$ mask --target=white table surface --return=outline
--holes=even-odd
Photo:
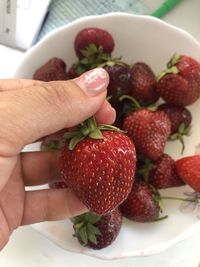
[[[76,254],[65,251],[61,249],[41,235],[29,226],[26,226],[16,230],[10,239],[8,244],[0,254],[0,266],[5,267],[65,267],[70,265],[73,266],[97,266],[111,266],[120,267],[126,265],[126,266],[143,267],[155,267],[159,266],[166,267],[196,267],[200,266],[200,232],[193,237],[179,243],[156,255],[148,257],[134,257],[122,260],[108,261],[104,261],[90,257]],[[163,18],[166,22],[177,26],[186,30],[190,33],[200,42],[200,0],[183,0],[183,2]],[[10,78],[23,57],[23,53],[0,45],[0,78]],[[148,0],[154,4],[160,0]]]

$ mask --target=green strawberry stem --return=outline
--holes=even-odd
[[[165,196],[161,196],[162,199],[175,200],[182,201],[191,202],[195,203],[200,204],[200,199],[196,198],[198,199],[189,199],[178,197]]]
[[[181,123],[179,127],[178,132],[173,134],[169,136],[169,140],[172,141],[179,140],[182,146],[181,153],[182,155],[185,149],[185,145],[183,137],[184,135],[189,136],[191,133],[191,126],[190,126],[186,128],[184,123]]]
[[[161,221],[168,218],[168,215],[166,215],[161,217],[160,217],[154,220],[154,222]]]
[[[128,95],[124,95],[120,97],[119,100],[120,101],[126,100],[130,100],[132,102],[134,110],[136,110],[142,108],[142,107],[138,101],[137,101],[132,97]]]
[[[97,125],[95,118],[92,116],[84,122],[80,124],[76,131],[70,132],[66,132],[64,135],[64,141],[69,140],[69,149],[72,150],[75,148],[75,147],[79,142],[87,137],[89,137],[93,139],[103,139],[102,131],[110,131],[123,132],[118,128],[112,125],[103,124]]]

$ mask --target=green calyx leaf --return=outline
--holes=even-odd
[[[62,139],[60,140],[51,140],[47,142],[43,142],[41,145],[41,151],[45,152],[49,151],[60,150],[64,145],[64,140]]]
[[[167,68],[170,68],[174,66],[179,62],[180,58],[180,56],[179,55],[175,53],[171,58],[167,64]]]
[[[76,131],[70,132],[66,132],[63,137],[63,139],[69,141],[69,149],[72,150],[73,150],[78,143],[84,139],[84,138],[89,137],[93,139],[103,139],[103,135],[101,131],[105,131],[105,130],[109,131],[113,131],[122,132],[120,129],[114,126],[110,125],[103,124],[97,125],[96,121],[94,117],[92,117],[90,118],[81,124],[79,126]]]
[[[178,74],[179,71],[177,67],[175,66],[171,66],[173,67],[168,68],[160,73],[157,77],[157,81],[158,81],[162,78],[167,74]]]
[[[150,187],[153,193],[153,197],[156,202],[158,205],[161,212],[163,211],[163,203],[162,198],[159,192],[154,186],[150,185]]]
[[[92,212],[87,212],[87,213],[77,216],[71,219],[75,233],[74,232],[74,237],[75,237],[79,238],[84,246],[87,246],[89,241],[92,243],[97,244],[97,236],[101,235],[101,233],[96,224],[101,218],[102,217]]]
[[[149,175],[151,171],[151,170],[155,168],[155,166],[151,161],[150,159],[146,158],[145,157],[143,165],[138,168],[137,169],[137,173],[139,176],[143,176],[141,177],[145,180],[144,181],[148,183]]]

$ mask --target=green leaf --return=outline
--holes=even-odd
[[[97,240],[95,234],[94,234],[89,231],[88,232],[88,238],[91,243],[97,244]]]
[[[167,74],[177,74],[179,71],[177,67],[176,66],[172,66],[172,67],[165,70],[160,73],[157,77],[157,81],[158,81]]]
[[[71,139],[69,143],[69,149],[72,150],[73,150],[78,143],[85,138],[84,136],[80,135],[78,136],[76,136]]]
[[[83,245],[87,245],[88,241],[87,230],[85,225],[84,227],[80,228],[79,232],[78,233],[79,236],[83,243]]]
[[[87,126],[90,130],[91,131],[95,130],[97,128],[97,124],[94,116],[93,116],[88,119],[87,120]]]
[[[97,229],[99,228],[90,223],[88,223],[87,226],[88,230],[95,235],[101,235],[101,233],[99,229]]]
[[[78,131],[74,131],[72,132],[68,132],[64,133],[63,138],[66,140],[68,140],[74,137],[80,133]]]
[[[90,132],[89,137],[93,139],[103,139],[103,136],[101,132],[97,127],[94,131]]]
[[[45,142],[41,144],[41,151],[45,152],[50,151],[58,150],[62,148],[64,145],[64,141],[62,140],[53,140],[51,141],[47,142],[49,143],[45,143]]]
[[[90,62],[89,61],[88,58],[84,58],[80,60],[81,64],[86,65]]]
[[[101,216],[100,216],[93,212],[87,212],[85,215],[86,220],[92,224],[94,224],[100,220]]]

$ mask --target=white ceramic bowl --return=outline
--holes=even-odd
[[[34,71],[40,66],[52,57],[61,57],[69,66],[76,61],[76,57],[73,47],[74,39],[77,33],[82,29],[86,27],[99,27],[108,30],[113,36],[115,43],[114,56],[122,56],[127,63],[134,63],[138,61],[143,61],[150,65],[156,74],[166,66],[166,63],[174,53],[191,55],[198,60],[200,60],[200,44],[189,34],[158,19],[148,16],[139,16],[120,13],[112,13],[106,15],[86,17],[78,20],[68,25],[53,31],[45,38],[34,47],[27,52],[21,64],[16,72],[15,77],[22,78],[31,78]],[[72,236],[73,231],[72,226],[69,220],[58,222],[49,222],[38,224],[33,226],[40,232],[66,250],[82,253],[105,259],[113,259],[132,256],[141,256],[155,254],[188,237],[200,230],[200,221],[197,217],[197,208],[192,212],[187,214],[180,211],[180,201],[165,200],[164,203],[164,214],[170,215],[168,219],[159,222],[151,223],[134,223],[124,219],[123,227],[117,239],[111,246],[100,251],[95,251],[87,248],[83,248]],[[199,140],[200,125],[199,120],[199,100],[195,104],[189,107],[193,115],[193,129],[191,137],[185,137],[186,143],[186,147],[184,155],[191,155],[195,153],[196,146],[200,143]],[[181,148],[179,142],[172,142],[167,144],[166,151],[176,159],[181,157],[180,152]],[[183,187],[173,189],[163,190],[161,195],[174,196],[183,196],[184,191],[192,191],[187,187]],[[34,145],[30,148],[35,149]]]

